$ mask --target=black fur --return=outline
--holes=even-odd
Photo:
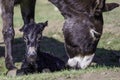
[[[39,51],[38,56],[36,62],[32,64],[28,63],[25,59],[23,62],[20,70],[18,70],[17,75],[21,75],[33,73],[39,73],[40,71],[40,73],[44,71],[44,69],[48,69],[50,72],[59,71],[65,68],[65,64],[64,61],[63,61],[60,59],[54,56],[49,54],[50,53],[40,52]]]
[[[20,71],[19,69],[17,74],[19,75],[20,74],[26,74],[38,72],[42,72],[45,68],[46,69],[50,70],[50,72],[58,71],[65,68],[65,63],[61,60],[58,58],[54,56],[49,54],[50,53],[41,52],[40,49],[40,42],[42,38],[42,35],[43,31],[48,24],[48,21],[47,21],[43,23],[38,23],[32,22],[24,26],[25,27],[19,30],[24,32],[23,33],[24,40],[26,44],[26,49],[25,60],[23,62]],[[28,54],[29,54],[28,49],[29,47],[33,47],[35,48],[35,52],[30,54],[32,54],[32,56],[38,56],[34,58],[34,63],[32,60],[32,62],[30,61],[31,59]],[[37,55],[34,55],[34,53],[37,53]]]

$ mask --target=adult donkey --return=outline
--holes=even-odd
[[[0,0],[0,10],[3,23],[3,29],[2,31],[4,39],[5,45],[5,61],[6,69],[7,67],[8,71],[12,71],[16,70],[16,67],[14,65],[12,54],[14,54],[13,51],[13,46],[12,42],[13,44],[14,35],[15,35],[13,27],[13,22],[14,6],[16,4],[20,4],[21,9],[22,17],[24,21],[24,25],[28,24],[29,22],[34,20],[34,16],[35,6],[36,0]]]
[[[48,0],[51,2],[59,9],[61,13],[64,17],[65,21],[63,28],[63,31],[65,39],[65,45],[67,53],[68,53],[69,59],[67,63],[69,67],[81,69],[84,69],[89,66],[95,54],[96,48],[97,45],[99,41],[102,34],[103,26],[103,17],[102,13],[106,11],[109,11],[119,6],[119,4],[115,3],[105,3],[105,0]]]

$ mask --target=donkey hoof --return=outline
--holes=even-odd
[[[13,70],[9,70],[6,74],[6,75],[11,77],[15,77],[17,73],[17,69],[11,69]]]

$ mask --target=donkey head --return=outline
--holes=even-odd
[[[99,41],[102,34],[103,26],[103,17],[102,13],[108,11],[109,11],[119,6],[119,4],[115,3],[106,3],[106,0],[48,0],[51,2],[59,9],[61,13],[64,17],[65,18],[65,22],[63,28],[63,32],[65,40],[65,45],[67,53],[69,58],[67,64],[67,65],[72,68],[84,69],[88,67],[92,61],[93,58],[97,47],[97,45]]]
[[[78,18],[76,22],[76,17],[73,24],[77,24],[78,25],[73,25],[71,29],[71,24],[66,24],[68,23],[68,21],[66,22],[64,26],[65,26],[64,31],[66,46],[66,50],[68,54],[68,55],[70,58],[68,61],[67,65],[70,67],[75,68],[84,69],[88,67],[92,61],[95,54],[95,53],[97,46],[98,43],[102,34],[103,26],[103,22],[104,24],[102,13],[105,12],[110,11],[115,8],[119,6],[119,4],[115,3],[105,3],[106,0],[80,0],[83,1],[81,4],[84,3],[84,5],[81,5],[86,7],[82,8],[87,14],[82,13],[82,12],[77,16],[79,19]],[[88,4],[88,2],[89,2],[91,1],[91,3]],[[73,9],[77,11],[77,6],[76,9]],[[73,21],[73,20],[74,19],[70,20]],[[69,23],[73,23],[71,22],[69,22]],[[69,25],[70,27],[70,28],[68,27]],[[78,31],[79,33],[79,34],[77,33]],[[75,0],[78,1],[79,1],[79,0]],[[67,26],[67,31],[66,29]]]
[[[26,58],[27,62],[32,63],[36,61],[38,48],[39,47],[39,43],[42,37],[42,33],[44,29],[48,24],[48,21],[44,22],[46,23],[37,23],[37,24],[33,22],[30,23],[26,25],[21,29],[19,30],[23,32],[23,37],[26,44]]]

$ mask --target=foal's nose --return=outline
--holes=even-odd
[[[36,61],[37,55],[35,54],[33,55],[28,55],[27,57],[27,61],[31,63]]]
[[[29,47],[27,55],[27,58],[28,62],[35,62],[36,58],[37,58],[37,54],[35,48],[36,47]]]

